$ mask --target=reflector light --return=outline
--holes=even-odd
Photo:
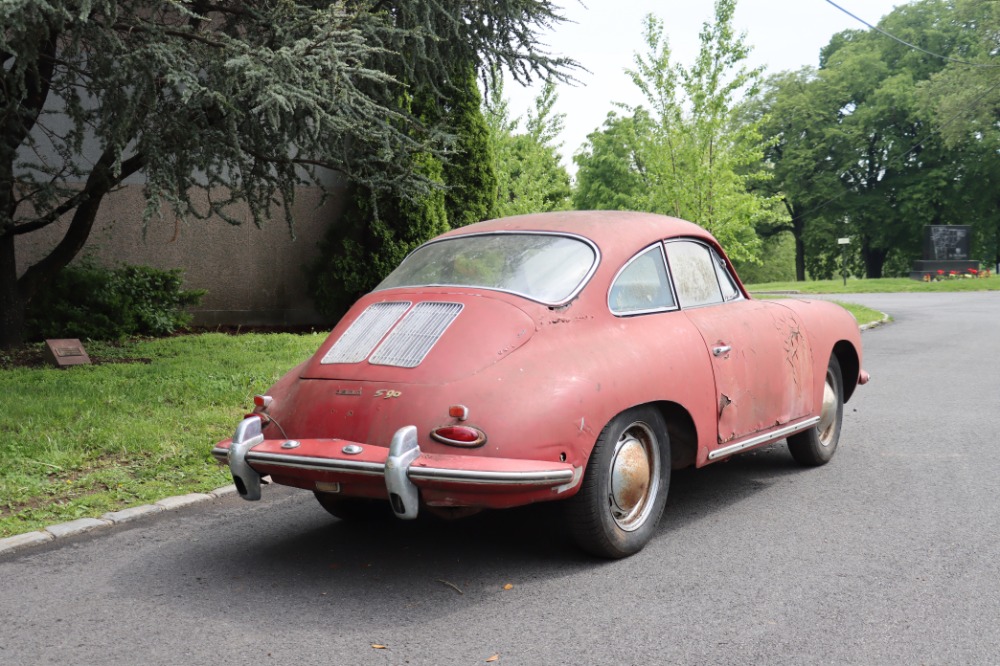
[[[272,403],[273,399],[271,396],[263,395],[255,395],[253,399],[255,406],[262,408],[266,408]]]
[[[448,413],[450,417],[465,421],[467,419],[469,410],[466,406],[462,405],[453,405],[449,407]]]
[[[481,446],[486,442],[486,435],[482,431],[469,426],[454,425],[450,426],[444,426],[433,429],[430,434],[433,439],[444,444],[469,448]]]

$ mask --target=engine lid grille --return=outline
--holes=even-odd
[[[460,303],[436,302],[422,302],[414,306],[378,347],[368,360],[371,364],[410,368],[418,366],[465,306]]]
[[[321,364],[326,365],[340,363],[357,363],[367,358],[386,334],[410,306],[412,302],[383,302],[370,305],[351,325],[321,359]]]

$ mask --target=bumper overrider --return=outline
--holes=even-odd
[[[261,477],[268,474],[281,483],[319,490],[357,485],[367,490],[363,495],[371,496],[372,482],[381,480],[394,513],[401,519],[416,519],[422,490],[428,503],[440,506],[476,506],[484,508],[503,508],[553,498],[576,487],[583,471],[567,463],[467,455],[426,454],[419,449],[416,426],[406,426],[396,431],[388,448],[336,439],[267,440],[262,433],[260,418],[253,416],[240,422],[232,439],[220,442],[211,452],[219,461],[229,465],[238,492],[245,500],[259,500],[261,496]]]

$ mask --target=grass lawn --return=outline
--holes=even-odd
[[[870,324],[882,321],[885,317],[884,313],[878,311],[861,305],[839,301],[832,301],[846,309],[853,315],[860,325]]]
[[[947,279],[935,282],[925,282],[904,278],[860,279],[849,278],[845,286],[842,279],[799,282],[775,282],[744,285],[751,293],[792,291],[806,294],[875,293],[926,292],[987,291],[1000,291],[1000,276],[995,275],[987,278],[961,278]]]
[[[135,342],[119,347],[86,343],[87,352],[103,363],[60,370],[34,367],[11,367],[11,357],[0,354],[0,460],[0,537],[26,532],[54,523],[103,514],[175,495],[210,490],[232,482],[227,469],[219,466],[210,457],[211,444],[230,435],[243,414],[251,408],[252,397],[311,354],[321,343],[324,335],[254,334],[234,336],[215,333]]]

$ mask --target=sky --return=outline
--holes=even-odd
[[[552,54],[564,55],[577,61],[587,70],[576,73],[580,83],[575,86],[559,84],[556,112],[565,114],[565,127],[561,137],[563,162],[575,173],[572,156],[585,141],[587,135],[600,127],[615,101],[638,105],[642,101],[637,89],[623,70],[632,67],[635,51],[643,50],[642,29],[644,15],[652,13],[662,19],[674,62],[691,65],[698,51],[698,36],[704,22],[714,16],[714,0],[583,0],[587,7],[576,0],[561,0],[564,13],[569,20],[542,37]],[[751,66],[764,65],[766,74],[818,65],[819,53],[834,34],[846,29],[866,29],[864,25],[822,0],[738,0],[734,23],[737,30],[745,32],[747,44],[753,47],[747,62]],[[844,9],[873,25],[896,6],[907,4],[907,0],[834,0]],[[509,80],[504,89],[511,116],[525,117],[538,93],[538,88],[524,88]]]

